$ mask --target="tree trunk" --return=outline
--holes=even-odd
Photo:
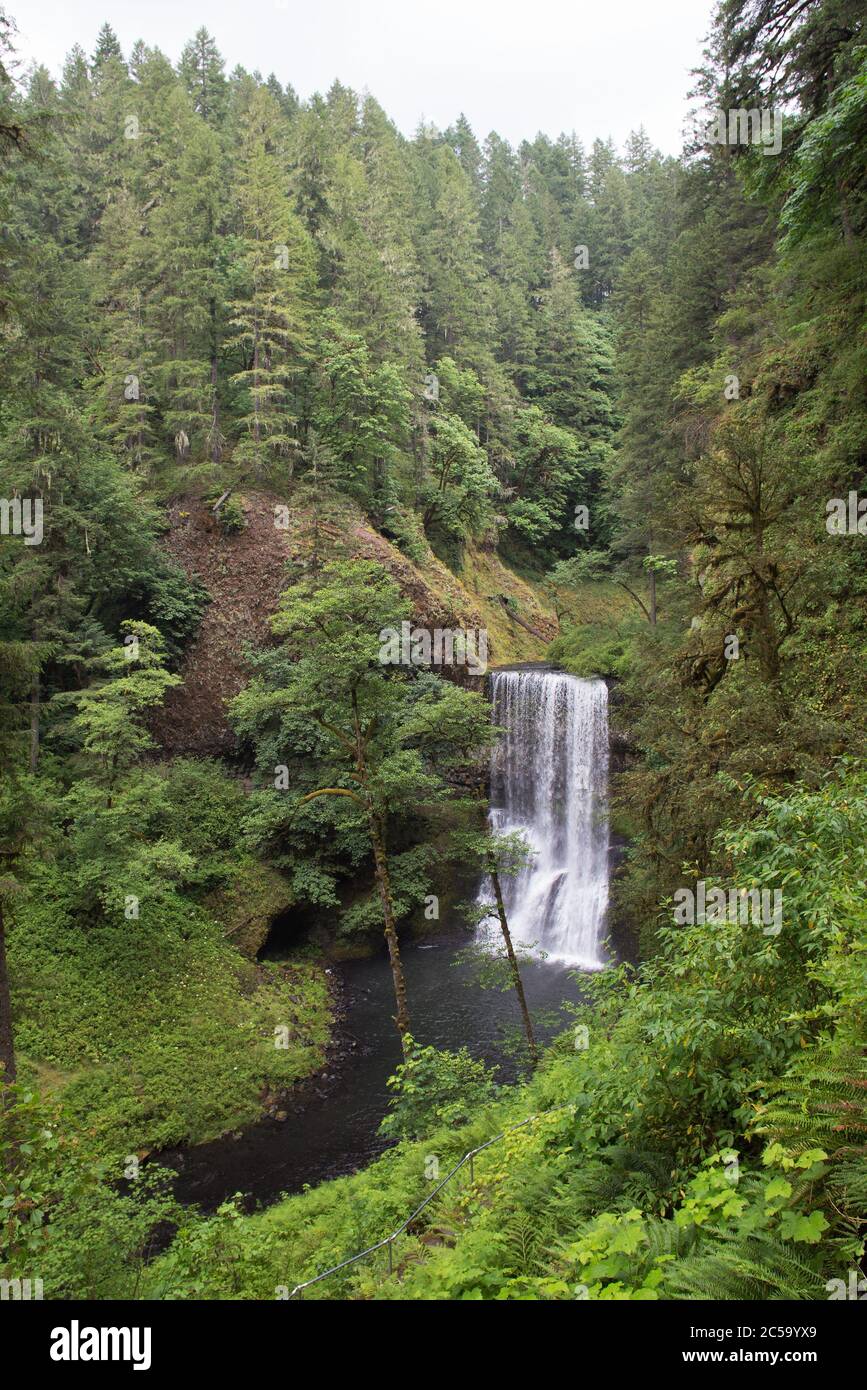
[[[212,508],[212,514],[216,515],[224,504],[235,491],[247,480],[250,475],[248,471],[235,480],[230,486],[226,488]]]
[[[219,442],[220,432],[219,400],[218,393],[218,360],[215,342],[216,336],[216,329],[212,328],[213,339],[210,380],[211,384],[211,420],[210,443],[210,457],[212,462],[219,463],[222,456],[222,449]],[[210,303],[210,310],[213,325],[215,315],[215,304],[213,299]]]
[[[374,854],[375,875],[383,911],[384,931],[389,953],[397,1010],[394,1020],[399,1033],[404,1059],[408,1057],[407,1039],[410,1025],[405,980],[400,954],[386,854],[384,826],[375,808],[368,786],[367,769],[356,695],[353,690],[352,702],[355,743],[356,770],[365,801],[370,839]]]
[[[628,586],[621,580],[614,581],[637,603],[648,622],[653,622],[651,615],[646,606],[639,596]]]
[[[492,852],[487,863],[494,890],[500,927],[506,947],[515,989],[522,1014],[532,1069],[538,1065],[539,1057],[530,1014],[525,995],[517,959],[514,949],[508,924],[495,858]]]
[[[38,668],[34,673],[31,686],[30,713],[30,745],[29,770],[31,775],[35,775],[37,771],[39,754],[40,730],[40,674]]]
[[[758,510],[758,503],[752,519],[753,544],[758,560],[753,566],[754,592],[754,626],[759,664],[764,680],[770,686],[778,688],[780,677],[779,639],[771,611],[771,594],[766,578],[767,570],[764,548],[764,525]]]
[[[848,206],[846,191],[842,183],[838,178],[837,183],[837,189],[839,197],[839,207],[844,236],[845,244],[850,251],[854,249],[856,241]]]
[[[506,596],[502,595],[496,595],[496,597],[506,612],[507,616],[539,640],[544,642],[546,640],[544,636],[535,629],[521,616],[510,608]]]
[[[11,1001],[6,952],[4,906],[0,896],[0,1064],[3,1068],[0,1080],[4,1083],[14,1082],[16,1078],[16,1070],[11,1013]]]
[[[409,1018],[405,979],[400,955],[382,827],[373,808],[369,806],[368,813],[369,831],[374,852],[376,879],[383,910],[385,938],[388,946],[397,1010],[394,1020],[399,1033],[404,1058],[408,1057],[407,1038],[409,1031]]]

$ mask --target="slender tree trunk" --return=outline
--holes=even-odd
[[[423,415],[420,423],[413,428],[412,437],[412,445],[414,464],[414,471],[413,484],[414,488],[413,505],[418,510],[420,496],[424,481],[425,473],[425,466],[428,448],[428,432],[427,417]]]
[[[754,547],[760,561],[754,566],[755,618],[754,623],[757,639],[757,652],[760,668],[765,681],[769,686],[778,687],[780,678],[779,640],[771,612],[770,591],[763,577],[765,567],[764,556],[764,527],[759,517],[754,515],[753,528]]]
[[[407,1039],[410,1025],[405,979],[400,954],[387,861],[384,827],[374,805],[369,789],[363,738],[358,711],[356,694],[353,690],[352,702],[355,743],[356,769],[366,805],[369,834],[374,855],[375,875],[383,911],[384,931],[389,953],[397,1010],[394,1020],[399,1033],[404,1058],[408,1057]]]
[[[3,1068],[0,1082],[7,1083],[15,1082],[16,1077],[16,1068],[11,1013],[11,1001],[6,953],[4,904],[0,896],[0,1064]]]
[[[211,421],[210,444],[210,457],[212,462],[217,463],[221,460],[222,450],[219,442],[220,428],[218,388],[218,360],[215,345],[212,349],[211,371],[210,375],[211,387]],[[211,307],[212,317],[215,312],[213,301],[211,301]]]
[[[498,598],[508,617],[541,641],[546,641],[543,635],[535,629],[522,617],[511,609],[505,596],[498,594]]]
[[[38,764],[40,736],[40,674],[38,668],[34,673],[31,685],[30,712],[30,745],[29,770],[31,775],[36,775]]]
[[[258,323],[254,318],[254,343],[252,369],[253,375],[253,389],[251,393],[253,402],[254,414],[254,421],[253,436],[257,446],[260,441],[260,409],[259,386],[259,348]]]
[[[535,1069],[539,1060],[538,1049],[533,1029],[531,1017],[527,1003],[517,958],[514,949],[508,924],[498,872],[494,855],[490,853],[488,861],[488,867],[494,890],[500,927],[506,947],[515,989],[522,1014],[532,1068]]]
[[[314,577],[318,575],[320,567],[320,495],[318,473],[317,445],[314,438],[313,446],[312,471],[314,490],[314,518],[313,539],[311,559],[311,572]]]
[[[856,241],[848,206],[846,192],[842,183],[839,179],[837,185],[839,199],[839,207],[845,243],[849,251],[854,249]]]
[[[389,953],[397,1010],[394,1020],[400,1036],[401,1046],[405,1059],[408,1055],[407,1040],[410,1024],[405,979],[400,955],[382,827],[373,808],[369,806],[368,815],[369,831],[374,852],[376,879],[382,905],[384,921],[384,931]]]
[[[637,603],[648,622],[653,621],[647,607],[635,592],[621,580],[614,581]]]

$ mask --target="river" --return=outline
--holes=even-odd
[[[528,941],[532,925],[549,957],[522,965],[526,994],[541,1042],[565,1026],[564,1002],[580,999],[580,971],[604,965],[602,938],[607,898],[607,694],[601,681],[581,681],[543,667],[493,674],[494,717],[509,730],[492,764],[491,819],[494,828],[522,830],[537,853],[532,867],[508,884],[507,898],[517,941]],[[249,1206],[266,1204],[301,1187],[358,1170],[386,1146],[378,1127],[387,1110],[387,1080],[400,1061],[391,974],[384,949],[375,956],[331,967],[339,985],[342,1020],[330,1061],[322,1074],[300,1085],[285,1103],[285,1119],[266,1118],[234,1136],[160,1155],[160,1161],[177,1169],[177,1197],[210,1211],[236,1192],[244,1194]],[[467,942],[466,933],[457,928],[401,945],[414,1037],[422,1044],[454,1049],[465,1045],[474,1056],[498,1067],[498,1081],[516,1080],[515,1044],[521,1022],[514,993],[481,988],[473,962],[455,959]]]
[[[387,1080],[400,1061],[400,1048],[392,1019],[394,1004],[392,977],[385,951],[373,958],[347,962],[333,968],[340,981],[344,1018],[338,1041],[340,1054],[322,1076],[302,1084],[285,1104],[286,1120],[267,1118],[243,1130],[237,1138],[228,1136],[205,1144],[160,1155],[160,1161],[178,1169],[177,1197],[211,1210],[237,1191],[247,1195],[251,1205],[267,1204],[283,1193],[358,1170],[386,1146],[377,1129],[387,1109]],[[465,933],[403,945],[402,952],[412,1013],[413,1034],[420,1043],[455,1049],[465,1044],[473,1055],[500,1066],[498,1081],[514,1081],[517,1067],[504,1041],[520,1032],[520,1017],[514,993],[481,988],[474,980],[473,967],[453,962],[466,941]],[[563,966],[533,962],[522,968],[529,1005],[538,1019],[545,1012],[558,1014],[564,999],[578,1000],[580,988]],[[539,1026],[540,1037],[551,1037],[556,1026]]]

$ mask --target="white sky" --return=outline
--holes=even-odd
[[[1,0],[18,25],[18,51],[26,63],[37,59],[58,76],[65,55],[76,41],[92,54],[99,26],[106,19],[117,32],[125,55],[139,36],[176,61],[186,40],[203,24],[215,37],[229,70],[237,64],[289,81],[302,98],[327,90],[335,78],[358,91],[369,90],[403,131],[411,136],[421,117],[444,129],[463,109],[480,141],[493,129],[514,144],[540,130],[552,136],[574,129],[585,142],[611,134],[620,146],[630,130],[644,124],[653,143],[669,154],[679,153],[691,68],[699,64],[714,0],[428,0],[134,0]]]

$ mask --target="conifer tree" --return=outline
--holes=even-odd
[[[160,392],[162,423],[178,457],[220,458],[223,440],[219,420],[218,369],[222,332],[221,307],[223,291],[218,263],[217,235],[222,215],[222,162],[218,139],[213,130],[190,111],[187,96],[175,87],[165,98],[163,118],[174,137],[166,146],[156,182],[160,190],[149,223],[155,277],[146,312],[158,355],[155,367]]]
[[[198,29],[194,37],[184,46],[179,65],[179,73],[196,111],[209,126],[219,129],[225,117],[228,98],[228,86],[224,71],[225,64],[214,39],[204,26]]]
[[[478,365],[485,357],[484,343],[490,331],[489,286],[482,258],[478,211],[470,180],[452,151],[441,147],[434,154],[435,197],[430,216],[430,228],[423,243],[422,260],[429,288],[426,294],[426,315],[430,341],[435,352],[446,350],[462,363]]]
[[[157,345],[148,322],[148,302],[156,278],[150,243],[144,236],[141,207],[131,188],[123,187],[114,194],[101,219],[99,242],[94,255],[97,304],[105,313],[99,375],[94,384],[94,414],[99,432],[128,467],[149,474],[161,456],[158,411]]]
[[[96,47],[91,60],[92,71],[97,72],[111,62],[123,63],[123,54],[116,34],[108,22],[104,22],[99,31]]]
[[[233,458],[237,477],[267,476],[275,464],[283,461],[291,469],[291,458],[298,445],[293,407],[293,388],[308,359],[315,290],[314,258],[310,241],[290,205],[282,163],[280,113],[271,94],[261,88],[256,90],[242,120],[242,143],[239,151],[235,193],[239,251],[232,273],[235,289],[230,306],[230,327],[234,331],[227,344],[242,365],[231,377],[241,396]]]

